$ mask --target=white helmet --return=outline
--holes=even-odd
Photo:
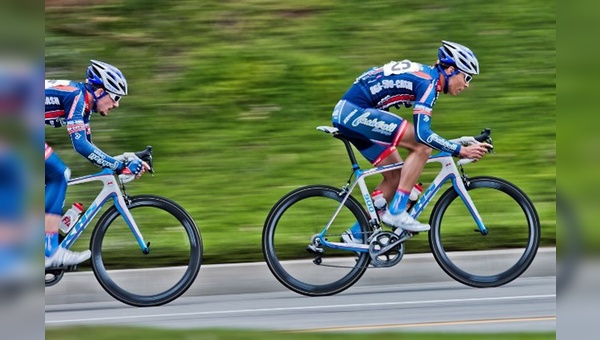
[[[479,75],[479,64],[477,59],[473,52],[468,48],[457,43],[442,40],[442,47],[439,48],[438,57],[441,63],[454,66],[460,70],[471,75]]]
[[[117,68],[109,64],[95,60],[91,60],[92,65],[88,67],[86,75],[89,83],[103,88],[109,92],[117,95],[126,96],[128,91],[127,82],[121,71]]]

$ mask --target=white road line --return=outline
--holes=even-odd
[[[470,302],[503,301],[556,298],[556,294],[547,294],[545,295],[511,296],[505,297],[476,298],[460,299],[434,300],[413,301],[393,302],[385,302],[354,304],[331,305],[288,307],[249,309],[233,310],[202,312],[174,313],[122,316],[108,317],[88,318],[61,320],[47,320],[44,324],[52,324],[75,323],[103,321],[122,321],[128,319],[163,318],[168,317],[178,317],[227,314],[248,313],[277,312],[284,311],[307,310],[332,309],[339,309],[359,307],[371,307],[394,306],[408,305],[431,304],[440,304]]]

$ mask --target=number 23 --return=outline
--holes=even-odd
[[[413,64],[410,60],[404,60],[402,61],[392,61],[388,63],[383,66],[384,71],[384,75],[387,76],[394,74],[400,74],[409,72],[413,72],[418,70],[418,65]]]

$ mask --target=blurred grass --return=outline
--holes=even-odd
[[[434,64],[440,39],[452,40],[470,46],[479,57],[482,74],[474,80],[470,89],[457,98],[442,95],[435,107],[433,129],[446,138],[477,134],[485,127],[492,128],[497,154],[467,168],[469,175],[491,175],[507,179],[522,188],[536,205],[541,218],[543,245],[555,244],[556,114],[556,3],[538,0],[480,1],[462,0],[445,3],[374,1],[293,0],[282,2],[267,0],[221,1],[99,1],[79,7],[76,0],[46,2],[46,78],[83,79],[89,59],[98,59],[118,65],[128,78],[131,93],[109,117],[94,116],[92,120],[93,141],[107,153],[116,154],[154,145],[156,177],[145,176],[128,187],[131,194],[150,193],[169,197],[184,206],[195,219],[203,235],[205,263],[263,260],[260,243],[263,222],[273,204],[288,191],[306,184],[343,185],[350,169],[342,144],[315,130],[317,125],[329,125],[332,108],[360,72],[391,60],[404,58]],[[46,139],[78,177],[97,170],[73,151],[65,130],[46,128]],[[70,188],[67,200],[92,201],[98,187]],[[407,252],[428,251],[427,238],[422,236],[407,243]],[[434,177],[428,168],[421,179],[425,184]],[[398,114],[407,118],[411,111],[401,109]],[[88,246],[81,239],[75,248]]]
[[[599,134],[591,132],[590,127],[597,126],[598,121],[594,87],[598,71],[591,66],[595,61],[596,48],[589,46],[589,42],[593,37],[598,22],[596,11],[579,1],[570,6],[562,6],[561,18],[566,30],[561,32],[560,47],[564,52],[558,60],[558,65],[562,70],[558,75],[557,89],[560,94],[560,101],[557,100],[559,116],[557,120],[557,145],[560,162],[557,171],[560,175],[557,179],[557,184],[565,205],[569,207],[571,213],[563,212],[566,216],[573,214],[576,219],[576,223],[564,226],[564,235],[580,234],[581,248],[594,257],[596,264],[600,253],[600,222],[599,198],[600,182],[597,175],[600,169],[599,149],[600,141]],[[565,239],[562,244],[570,244]]]
[[[127,338],[131,339],[142,337],[146,339],[211,339],[215,340],[226,339],[279,339],[300,340],[307,339],[316,340],[325,339],[329,340],[342,339],[350,339],[354,340],[378,338],[411,339],[419,340],[456,339],[481,339],[481,334],[457,333],[440,334],[434,333],[402,333],[398,332],[353,334],[343,333],[318,333],[314,332],[304,333],[252,331],[244,330],[174,330],[126,327],[67,327],[63,328],[52,328],[46,329],[46,339],[59,339],[63,340],[76,339],[120,339]],[[555,339],[556,333],[505,333],[489,334],[485,333],[485,338],[490,340],[501,339]]]

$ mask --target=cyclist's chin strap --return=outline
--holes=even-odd
[[[91,111],[93,112],[97,112],[96,110],[97,106],[97,102],[98,98],[95,94],[95,92],[92,86],[88,83],[86,83],[85,86],[87,91],[91,93],[93,99],[93,103],[90,108]]]
[[[455,70],[449,75],[447,75],[445,71],[440,64],[437,64],[436,66],[439,72],[443,75],[445,80],[444,82],[444,86],[443,93],[447,95],[448,91],[449,78],[459,73],[459,71],[455,66]]]

